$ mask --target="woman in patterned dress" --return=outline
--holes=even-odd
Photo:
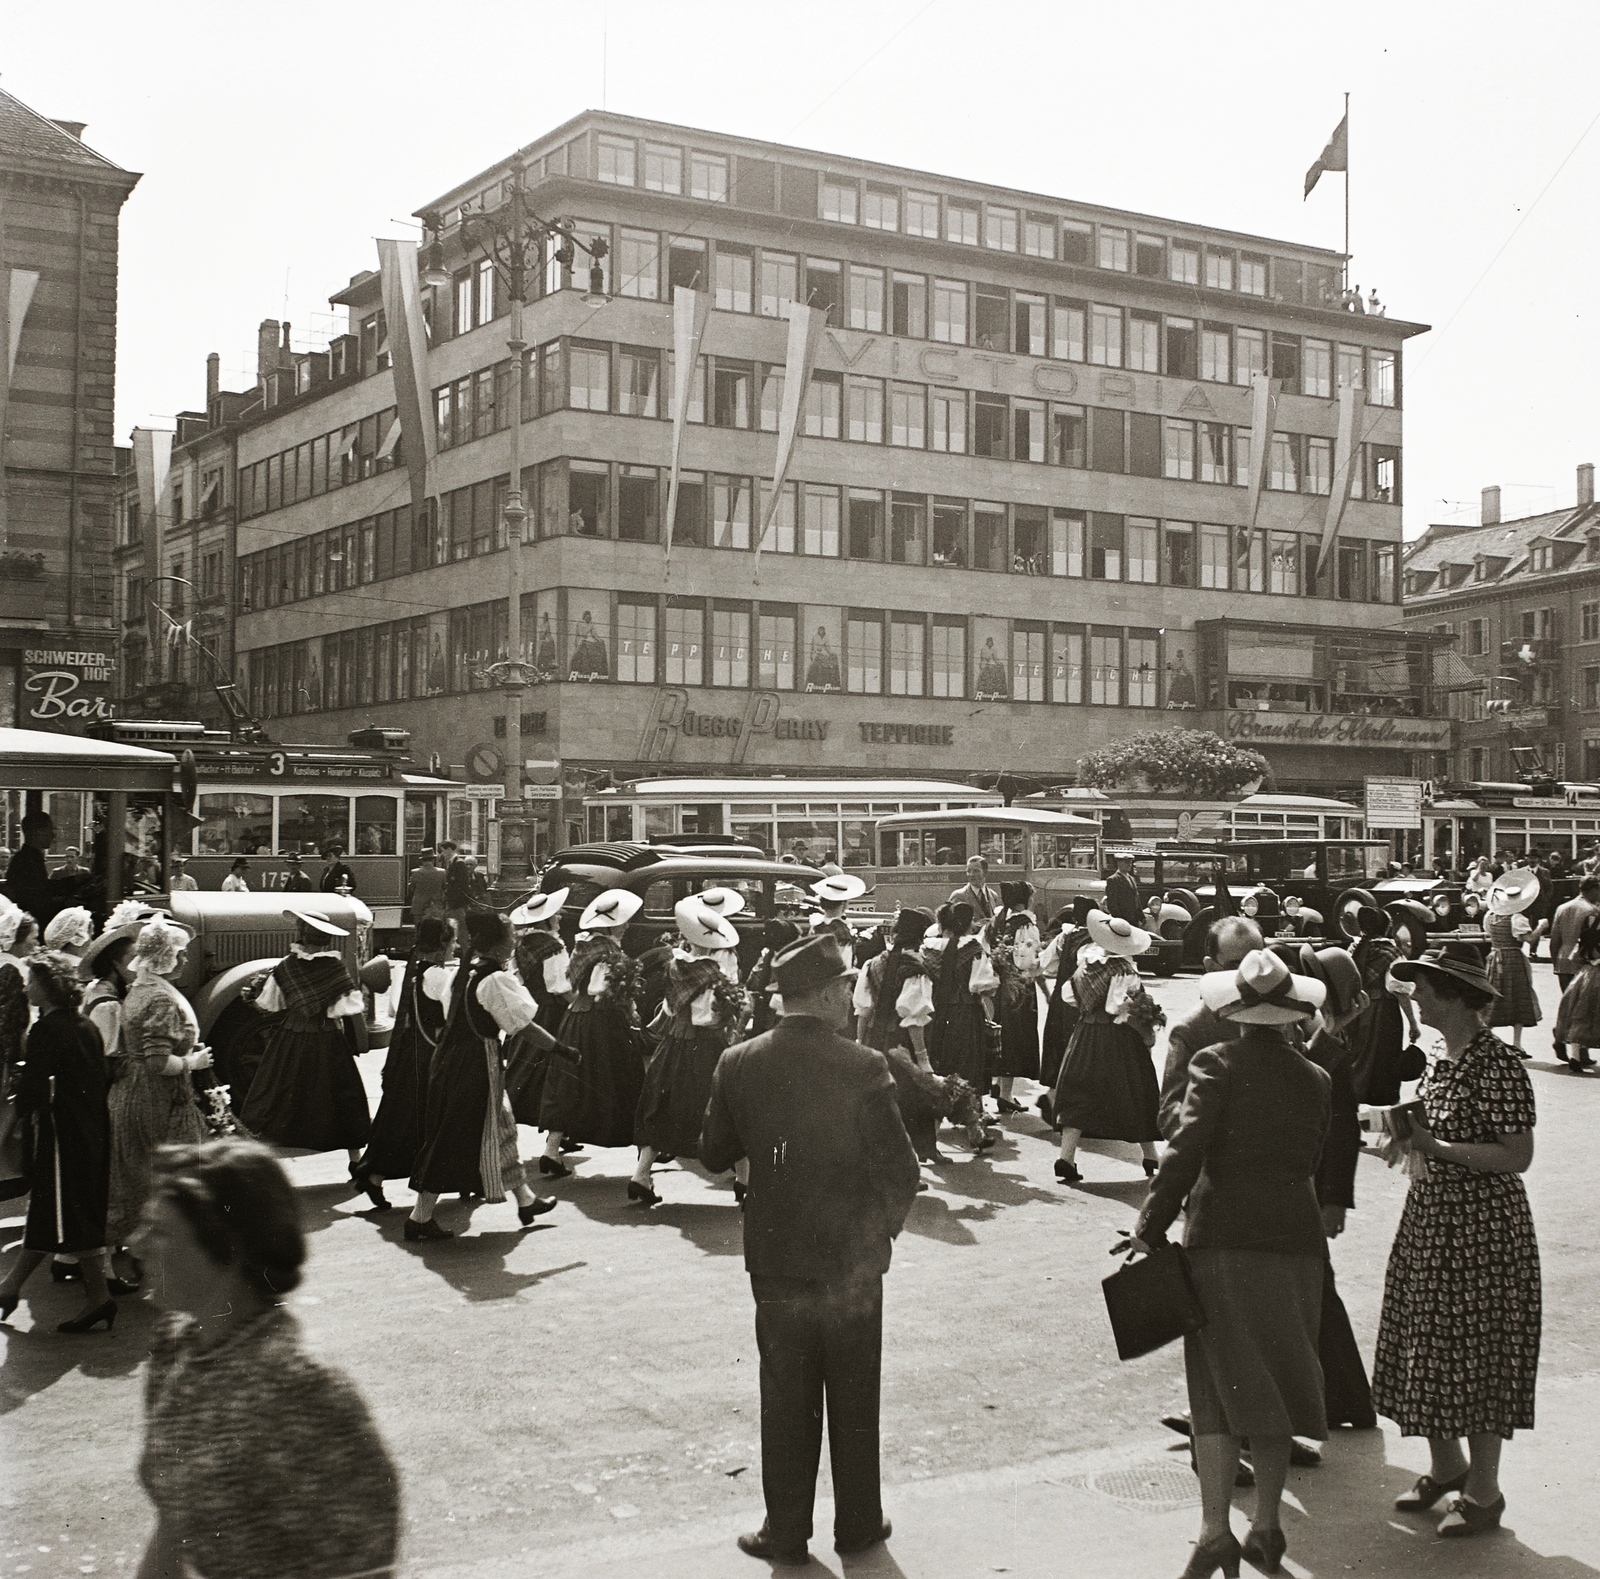
[[[153,1339],[144,1392],[146,1434],[138,1474],[158,1518],[140,1573],[152,1575],[204,1574],[205,1579],[257,1579],[267,1574],[313,1579],[386,1579],[396,1559],[401,1524],[396,1469],[360,1395],[344,1375],[317,1362],[301,1346],[299,1327],[282,1300],[299,1284],[306,1248],[293,1188],[278,1161],[262,1145],[231,1138],[166,1151],[139,1248],[159,1272],[153,1283],[165,1312]]]
[[[1419,1090],[1427,1122],[1413,1121],[1410,1138],[1392,1142],[1385,1155],[1391,1164],[1407,1154],[1412,1180],[1387,1267],[1373,1378],[1373,1405],[1409,1435],[1429,1438],[1431,1469],[1395,1506],[1404,1512],[1425,1512],[1449,1492],[1459,1493],[1437,1531],[1444,1536],[1471,1536],[1498,1524],[1505,1507],[1497,1476],[1503,1442],[1517,1429],[1532,1429],[1541,1329],[1541,1271],[1534,1226],[1522,1179],[1533,1158],[1535,1114],[1532,1086],[1515,1053],[1482,1025],[1494,995],[1489,974],[1470,945],[1447,943],[1416,960],[1396,962],[1391,975],[1413,987],[1420,1018],[1444,1036],[1444,1054],[1431,1064]]]
[[[1534,992],[1524,942],[1537,933],[1524,914],[1539,898],[1538,876],[1529,868],[1513,867],[1495,880],[1489,891],[1484,925],[1492,950],[1488,963],[1488,982],[1498,996],[1490,1020],[1491,1028],[1510,1027],[1513,1047],[1521,1053],[1523,1028],[1541,1023],[1542,1014]]]
[[[347,970],[337,941],[350,935],[321,916],[289,907],[283,914],[298,926],[291,952],[269,975],[255,998],[257,1010],[284,1016],[272,1031],[240,1115],[242,1123],[259,1138],[280,1146],[317,1152],[340,1149],[348,1151],[351,1179],[365,1191],[370,1187],[359,1178],[359,1158],[370,1133],[370,1111],[355,1055],[367,1051],[365,1004],[359,987]]]
[[[428,1081],[432,1059],[445,1027],[442,1003],[422,990],[427,971],[447,964],[455,957],[455,922],[443,917],[423,919],[417,923],[415,944],[403,978],[382,1079],[382,1094],[365,1151],[351,1172],[377,1208],[386,1209],[389,1204],[383,1193],[384,1180],[409,1177],[423,1141]]]
[[[408,1241],[453,1238],[433,1217],[439,1194],[447,1192],[502,1202],[508,1190],[516,1197],[519,1221],[524,1227],[558,1203],[535,1195],[528,1186],[519,1156],[516,1123],[505,1095],[502,1034],[533,1030],[553,1046],[553,1038],[534,1024],[538,1006],[516,975],[508,968],[515,946],[512,924],[501,913],[486,909],[467,914],[466,931],[476,958],[451,974],[435,968],[424,977],[424,992],[448,1003],[444,1029],[430,1069],[423,1141],[409,1180],[418,1197],[403,1232]]]
[[[617,938],[643,904],[641,896],[620,888],[601,892],[582,913],[569,973],[573,997],[559,1031],[561,1043],[576,1056],[552,1059],[545,1083],[540,1122],[548,1135],[539,1173],[563,1178],[573,1171],[560,1160],[563,1140],[606,1147],[630,1145],[644,1072],[635,1002],[639,986],[638,966],[624,954]]]
[[[177,970],[192,934],[162,915],[141,925],[131,953],[134,981],[123,1003],[120,1024],[120,1054],[125,1069],[110,1086],[108,1101],[112,1143],[107,1242],[113,1252],[127,1246],[136,1231],[152,1188],[154,1152],[165,1144],[197,1143],[204,1138],[204,1125],[189,1074],[211,1066],[211,1052],[199,1043],[199,1024],[188,1001],[167,978]]]
[[[1000,1115],[1022,1112],[1022,1105],[1012,1098],[1015,1078],[1039,1079],[1040,1053],[1037,984],[1041,943],[1036,917],[1030,908],[1034,889],[1026,882],[1001,883],[1001,908],[988,925],[991,955],[999,981],[996,997],[1002,1044],[995,1072],[997,1104]]]
[[[675,918],[684,946],[674,951],[667,973],[665,1005],[671,1016],[668,1032],[646,1069],[635,1120],[634,1137],[638,1150],[636,1169],[627,1189],[627,1199],[652,1207],[662,1200],[651,1183],[651,1170],[658,1154],[697,1158],[700,1134],[716,1065],[726,1047],[736,1038],[746,1016],[746,998],[738,983],[736,963],[729,968],[739,941],[734,925],[692,895],[675,905]]]
[[[1059,1182],[1080,1183],[1083,1177],[1075,1162],[1075,1152],[1082,1137],[1128,1141],[1140,1144],[1146,1177],[1156,1174],[1159,1092],[1149,1044],[1134,1026],[1118,1023],[1106,1004],[1114,982],[1121,978],[1139,979],[1133,957],[1146,952],[1152,940],[1150,934],[1120,919],[1095,910],[1088,916],[1089,945],[1080,950],[1071,986],[1080,1012],[1052,1099],[1052,1111],[1062,1133],[1055,1173]]]

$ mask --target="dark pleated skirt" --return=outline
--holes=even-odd
[[[554,1055],[551,1048],[528,1029],[517,1033],[505,1042],[505,1092],[517,1123],[536,1128],[543,1127],[542,1113],[547,1082]]]
[[[569,1009],[560,1029],[560,1040],[579,1054],[576,1063],[564,1058],[552,1058],[545,1078],[539,1127],[589,1145],[608,1147],[633,1145],[635,1120],[644,1083],[645,1066],[638,1033],[623,1005],[599,1004]]]
[[[1158,1124],[1159,1089],[1149,1048],[1132,1028],[1100,1020],[1080,1019],[1068,1046],[1053,1099],[1054,1122],[1061,1128],[1078,1130],[1086,1138],[1140,1142],[1161,1140]]]
[[[413,1023],[396,1027],[385,1061],[381,1099],[372,1123],[368,1147],[358,1166],[361,1173],[387,1179],[409,1179],[423,1142],[429,1073],[433,1049],[417,1032]]]
[[[960,1075],[981,1093],[985,1090],[990,1075],[984,1030],[985,1018],[981,1003],[971,1000],[954,1002],[937,1011],[926,1032],[926,1046],[933,1069],[940,1075]]]
[[[1030,981],[1019,989],[1002,994],[999,1006],[999,1019],[1002,1031],[1000,1056],[994,1074],[1000,1077],[1017,1077],[1038,1080],[1041,1070],[1041,1057],[1037,990]]]
[[[1049,1003],[1042,1035],[1039,1080],[1048,1087],[1054,1088],[1059,1078],[1061,1066],[1073,1031],[1077,1025],[1079,1014],[1076,1004],[1052,994]]]
[[[258,1138],[280,1146],[322,1151],[363,1147],[370,1133],[370,1114],[360,1073],[340,1022],[326,1020],[314,1021],[290,1013],[273,1029],[239,1118]]]
[[[1191,1249],[1188,1254],[1196,1289],[1207,1317],[1206,1327],[1185,1338],[1185,1364],[1194,1434],[1257,1437],[1292,1435],[1319,1441],[1327,1436],[1323,1375],[1318,1352],[1326,1255],[1289,1255],[1238,1249]]]
[[[423,1143],[415,1157],[409,1184],[413,1189],[438,1193],[483,1193],[481,1156],[490,1091],[484,1040],[458,1021],[438,1049],[431,1064],[427,1092]]]
[[[700,1027],[687,1037],[670,1036],[663,1041],[645,1071],[634,1126],[634,1143],[685,1157],[697,1157],[704,1117],[711,1093],[712,1075],[727,1044],[717,1027]]]

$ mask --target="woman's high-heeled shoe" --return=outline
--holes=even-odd
[[[1074,1162],[1059,1158],[1055,1161],[1055,1176],[1059,1183],[1074,1184],[1082,1182],[1082,1174]]]
[[[413,1242],[417,1241],[451,1239],[456,1236],[450,1231],[445,1229],[432,1218],[422,1221],[407,1217],[404,1227],[404,1240]]]
[[[1432,1508],[1446,1495],[1453,1492],[1460,1493],[1464,1488],[1468,1472],[1464,1470],[1460,1474],[1444,1482],[1437,1481],[1431,1475],[1425,1474],[1418,1479],[1410,1491],[1395,1499],[1394,1507],[1398,1511],[1408,1513],[1424,1512]]]
[[[548,1176],[556,1178],[564,1178],[572,1176],[573,1170],[569,1168],[557,1158],[553,1158],[544,1153],[539,1160],[539,1173],[543,1176]]]
[[[519,1221],[522,1226],[530,1226],[536,1217],[553,1210],[559,1202],[554,1198],[536,1196],[533,1202],[525,1206],[519,1205],[517,1209]]]
[[[1180,1579],[1208,1579],[1220,1567],[1226,1579],[1238,1579],[1242,1547],[1230,1531],[1220,1536],[1197,1542]]]
[[[650,1184],[642,1184],[636,1180],[630,1180],[627,1189],[627,1197],[630,1202],[640,1202],[648,1206],[652,1207],[661,1203],[662,1198],[653,1188]]]
[[[1148,1158],[1142,1158],[1144,1175],[1148,1178],[1153,1178],[1159,1170],[1159,1160]]]
[[[747,1192],[747,1186],[735,1178],[732,1185],[735,1201],[742,1207],[745,1201]]]
[[[82,1334],[91,1332],[103,1322],[107,1333],[112,1331],[118,1310],[115,1301],[108,1300],[92,1310],[75,1319],[59,1322],[56,1330],[61,1333]]]
[[[1242,1558],[1267,1575],[1281,1572],[1280,1563],[1286,1551],[1286,1539],[1280,1527],[1257,1528],[1253,1525],[1241,1547]]]

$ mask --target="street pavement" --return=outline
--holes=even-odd
[[[511,1204],[444,1203],[439,1216],[461,1239],[412,1247],[400,1239],[409,1190],[389,1187],[396,1209],[377,1215],[347,1185],[342,1155],[292,1159],[310,1236],[311,1260],[293,1303],[311,1349],[352,1375],[369,1401],[403,1477],[406,1573],[432,1579],[567,1574],[606,1579],[735,1579],[767,1571],[733,1547],[733,1535],[761,1523],[757,1358],[738,1214],[728,1182],[673,1165],[656,1176],[665,1204],[648,1212],[624,1201],[631,1152],[590,1150],[575,1178],[548,1188],[563,1204],[522,1232]],[[1079,1155],[1086,1184],[1068,1191],[1053,1181],[1054,1144],[1032,1114],[1008,1121],[1002,1142],[981,1161],[954,1147],[916,1202],[887,1277],[882,1415],[885,1506],[896,1527],[889,1545],[847,1560],[832,1553],[825,1453],[811,1569],[863,1579],[958,1579],[1002,1573],[1033,1579],[1131,1579],[1180,1573],[1199,1520],[1195,1481],[1158,1417],[1184,1404],[1181,1347],[1119,1365],[1100,1298],[1111,1245],[1132,1223],[1145,1189],[1135,1146],[1088,1142]],[[1593,1205],[1600,1076],[1574,1077],[1552,1058],[1549,1030],[1557,998],[1548,962],[1533,967],[1546,1023],[1528,1034],[1540,1122],[1529,1186],[1544,1260],[1545,1314],[1537,1428],[1507,1446],[1505,1529],[1477,1542],[1439,1541],[1429,1520],[1396,1516],[1390,1503],[1428,1463],[1425,1443],[1382,1431],[1336,1433],[1320,1468],[1291,1471],[1285,1516],[1290,1574],[1545,1579],[1600,1575],[1600,1520],[1592,1487],[1600,1432],[1600,1242]],[[8,1330],[0,1386],[0,1577],[133,1573],[152,1521],[135,1476],[150,1308],[127,1298],[113,1336],[60,1337],[53,1328],[79,1298],[37,1274]],[[1369,1156],[1359,1166],[1356,1210],[1333,1250],[1340,1286],[1369,1363],[1404,1179]],[[1193,978],[1149,983],[1172,1015],[1196,1001]],[[3,1204],[0,1243],[20,1241],[18,1203]],[[362,1060],[375,1099],[381,1054]],[[1244,1491],[1234,1525],[1242,1535],[1252,1501]]]

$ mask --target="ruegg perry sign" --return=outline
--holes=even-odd
[[[115,716],[110,694],[115,672],[115,657],[110,651],[61,646],[23,649],[20,722],[25,727],[64,733],[81,733],[91,723]]]

